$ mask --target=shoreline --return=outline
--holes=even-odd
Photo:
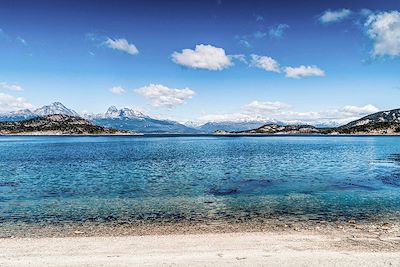
[[[376,235],[365,232],[343,232],[341,228],[330,232],[308,231],[270,232],[209,233],[197,234],[182,234],[127,236],[59,237],[47,238],[12,238],[0,239],[0,266],[161,266],[266,266],[322,266],[374,266],[378,265],[395,266],[400,265],[400,237],[396,234],[391,233]]]
[[[267,233],[292,233],[305,232],[325,235],[334,232],[345,234],[361,234],[370,236],[389,235],[400,238],[400,223],[394,219],[389,220],[359,221],[352,219],[345,221],[303,220],[297,220],[294,218],[264,219],[256,218],[252,220],[235,221],[227,220],[219,220],[160,222],[89,222],[38,223],[4,223],[0,224],[0,239],[27,238],[43,238],[88,237],[103,236],[101,237],[122,236],[179,235],[198,234],[220,234],[260,232]]]
[[[169,137],[396,137],[400,136],[400,134],[361,134],[363,133],[357,134],[264,134],[260,133],[250,134],[235,134],[233,133],[229,134],[197,133],[199,134],[176,133],[133,133],[103,134],[50,134],[42,133],[44,134],[20,133],[14,133],[12,134],[0,134],[0,137],[20,137],[24,136],[29,137],[115,137]]]

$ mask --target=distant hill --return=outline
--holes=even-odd
[[[325,128],[317,127],[309,125],[287,125],[267,124],[251,130],[241,131],[229,131],[219,130],[215,131],[215,134],[367,134],[375,134],[379,135],[390,134],[400,134],[400,109],[393,109],[395,110],[383,111],[368,115],[360,119],[351,122],[345,125],[337,127]]]
[[[239,122],[229,121],[226,121],[222,122],[208,122],[196,128],[200,131],[206,133],[212,133],[217,130],[232,131],[241,131],[250,130],[256,128],[257,128],[265,124],[266,122],[257,121]]]
[[[400,133],[400,109],[393,109],[395,110],[383,111],[368,115],[359,119],[337,128],[340,131],[344,133],[353,133],[364,132],[382,134]]]
[[[0,122],[0,135],[10,135],[14,134],[19,135],[103,135],[126,134],[131,134],[126,131],[121,131],[100,126],[95,125],[84,119],[83,118],[60,114],[56,114],[54,115],[48,115],[22,121],[6,122]]]
[[[319,128],[309,125],[283,125],[271,124],[267,124],[262,126],[255,129],[244,131],[240,131],[230,132],[221,130],[215,131],[215,134],[325,134],[330,132],[330,128]]]
[[[132,131],[143,133],[199,133],[200,131],[174,121],[156,119],[135,110],[127,108],[118,109],[114,106],[111,106],[105,114],[84,115],[84,118],[93,123],[104,127],[113,128],[121,130]],[[70,116],[79,117],[80,115],[75,111],[66,107],[61,102],[55,102],[32,111],[27,109],[0,114],[0,122],[19,121],[30,119],[48,115],[60,114]]]
[[[111,127],[116,129],[127,130],[143,133],[199,133],[199,130],[197,130],[174,121],[166,120],[161,120],[152,118],[138,111],[133,110],[128,108],[118,109],[114,106],[111,106],[105,114],[88,115],[86,118],[95,124],[100,125],[106,127]]]

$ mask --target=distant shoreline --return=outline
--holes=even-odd
[[[400,136],[400,134],[206,134],[198,134],[176,133],[133,133],[131,134],[0,134],[0,137],[5,137],[10,136],[19,137],[23,136],[32,137],[114,137],[112,136],[119,137],[382,137],[386,136],[391,137],[395,137]]]

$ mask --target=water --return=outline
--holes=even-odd
[[[337,220],[350,218],[369,219],[390,216],[396,218],[400,213],[400,137],[305,137],[285,136],[263,137],[220,137],[212,136],[192,137],[0,137],[0,225],[17,223],[42,224],[81,222],[119,222],[197,220],[214,220],[281,217],[288,216],[310,220]]]

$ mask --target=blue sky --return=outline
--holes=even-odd
[[[109,106],[134,107],[154,116],[185,121],[275,119],[290,121],[346,121],[379,110],[399,108],[400,86],[400,1],[309,1],[301,3],[297,1],[112,1],[13,1],[1,0],[0,8],[0,112],[38,106],[59,101],[79,112],[104,112]]]

